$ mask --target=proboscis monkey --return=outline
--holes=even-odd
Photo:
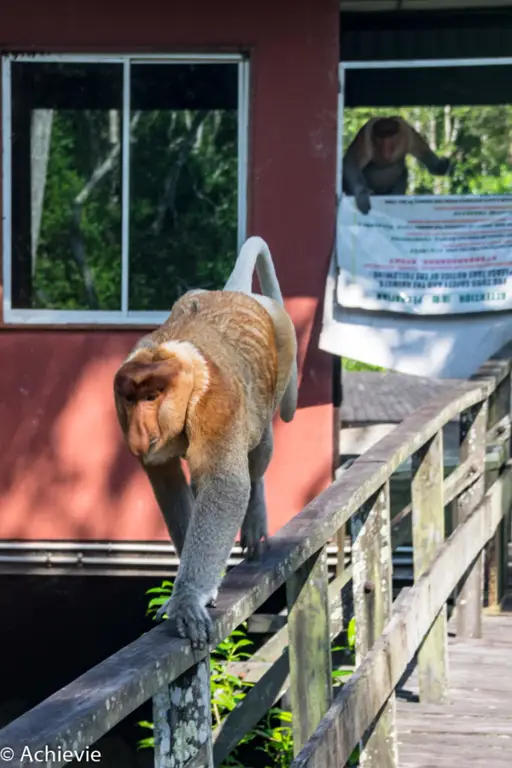
[[[245,242],[223,291],[189,291],[175,303],[164,325],[139,341],[114,377],[114,393],[117,413],[129,450],[140,462],[149,479],[181,561],[171,597],[158,613],[158,619],[165,613],[175,622],[179,636],[189,638],[193,647],[202,648],[210,641],[212,621],[205,606],[213,604],[237,531],[241,528],[241,544],[250,557],[258,557],[267,540],[267,519],[263,479],[273,451],[272,418],[279,406],[281,420],[291,422],[297,406],[297,343],[293,324],[285,309],[269,248],[261,238],[253,237]],[[252,280],[255,267],[264,296],[252,293]],[[191,483],[187,484],[179,459],[187,460]]]
[[[371,208],[370,195],[406,195],[408,175],[405,159],[407,154],[411,154],[427,167],[432,175],[447,175],[451,169],[451,159],[437,156],[420,134],[401,117],[394,116],[382,118],[372,118],[363,125],[345,153],[343,163],[343,190],[346,194],[354,196],[358,208],[363,214],[367,214]]]

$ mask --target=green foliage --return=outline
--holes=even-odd
[[[271,762],[263,768],[289,768],[293,760],[293,738],[291,726],[292,720],[292,714],[277,708],[272,708],[267,714],[261,726],[256,728],[254,734],[262,737],[263,741],[263,746],[257,748],[264,753]],[[277,723],[288,723],[288,725],[280,725]]]
[[[237,111],[148,110],[132,114],[129,217],[129,310],[169,310],[173,302],[190,287],[214,289],[222,286],[234,263],[237,243]],[[47,166],[41,175],[44,195],[32,277],[24,275],[23,284],[32,283],[31,306],[38,308],[119,310],[121,306],[122,178],[121,160],[120,114],[118,110],[93,111],[85,110],[54,110]]]
[[[385,369],[379,367],[374,365],[368,364],[355,360],[348,358],[342,358],[342,369],[348,371],[376,371],[374,372],[384,371]]]
[[[355,617],[352,617],[347,628],[347,646],[337,646],[332,648],[332,651],[348,651],[351,658],[351,668],[333,669],[332,673],[333,683],[334,687],[341,687],[346,680],[344,680],[352,675],[355,664]]]
[[[246,636],[246,626],[245,622],[216,647],[210,655],[212,727],[218,727],[243,699],[252,685],[227,672],[226,668],[228,664],[252,657],[248,650],[253,644]],[[256,739],[256,749],[264,753],[269,761],[265,768],[289,768],[293,760],[292,713],[273,706],[253,730],[244,736],[238,746],[223,762],[221,768],[247,768],[240,760],[240,748]],[[155,615],[157,610],[172,594],[172,581],[163,581],[160,586],[151,588],[146,591],[150,598],[146,615]],[[347,647],[339,646],[331,650],[347,650],[351,653],[354,664],[355,632],[355,618],[351,618],[347,631]],[[138,748],[154,748],[153,723],[141,720],[138,725],[152,733],[138,741]],[[351,670],[333,670],[333,684],[337,687],[343,686],[344,679],[351,674]],[[355,749],[349,761],[349,766],[358,765],[359,750]]]

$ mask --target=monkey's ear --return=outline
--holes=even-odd
[[[136,364],[136,366],[130,362],[124,365],[119,369],[114,378],[114,394],[120,398],[129,402],[135,400],[138,387],[138,382],[137,369],[142,364]]]
[[[178,360],[172,358],[166,360],[149,363],[141,362],[137,360],[130,361],[121,367],[114,378],[114,391],[120,397],[128,401],[144,398],[147,394],[165,390],[169,388],[178,375],[181,367]]]

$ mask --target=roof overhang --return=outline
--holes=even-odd
[[[512,7],[512,0],[391,0],[340,0],[340,4],[341,12],[420,11],[439,11],[444,10],[483,9]]]

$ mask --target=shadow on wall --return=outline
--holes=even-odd
[[[0,357],[11,362],[0,379],[0,445],[5,459],[0,469],[0,491],[2,502],[0,521],[0,536],[5,539],[26,536],[33,538],[84,538],[93,534],[95,538],[130,537],[133,528],[144,515],[148,537],[162,535],[161,523],[155,509],[148,509],[148,496],[136,463],[122,444],[113,404],[112,387],[113,374],[139,334],[135,333],[79,332],[27,332],[4,333],[0,338]]]
[[[0,378],[0,449],[4,459],[0,467],[0,538],[67,539],[167,539],[167,533],[145,476],[122,442],[113,402],[112,383],[115,370],[142,332],[68,331],[45,332],[31,330],[1,334],[0,339],[0,358],[9,362]],[[330,364],[329,356],[317,351],[311,340],[312,327],[317,325],[310,307],[305,307],[296,319],[300,363],[320,354]],[[301,386],[300,408],[318,405],[323,398],[311,380]],[[276,419],[276,432],[291,428]],[[307,374],[314,379],[318,366]],[[306,492],[303,504],[312,497]]]

